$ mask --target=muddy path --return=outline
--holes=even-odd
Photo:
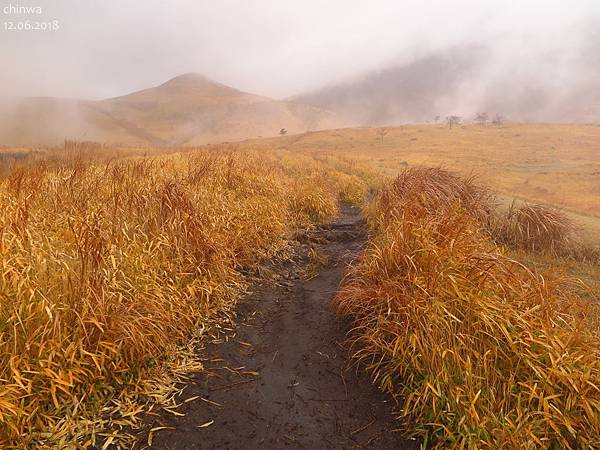
[[[340,282],[346,266],[357,253],[364,242],[364,234],[361,230],[358,213],[350,208],[344,208],[343,216],[336,223],[314,230],[300,239],[305,250],[311,248],[321,262],[312,277],[306,277],[307,267],[315,263],[306,258],[295,264],[287,263],[274,266],[280,282],[260,285],[238,305],[235,335],[225,342],[205,347],[207,372],[199,374],[185,390],[184,398],[198,397],[176,410],[186,415],[178,417],[166,414],[153,419],[152,427],[165,426],[172,429],[163,429],[154,436],[152,448],[171,449],[277,449],[281,448],[340,449],[362,448],[385,449],[418,448],[413,441],[404,440],[399,432],[393,432],[399,425],[393,418],[394,404],[354,368],[348,368],[348,356],[342,344],[347,328],[331,312],[330,301]]]

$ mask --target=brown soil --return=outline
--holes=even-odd
[[[339,284],[346,265],[357,252],[364,241],[357,212],[344,207],[344,214],[338,222],[320,228],[302,236],[303,248],[316,250],[324,262],[315,276],[309,279],[302,276],[311,263],[306,257],[297,264],[281,263],[274,268],[280,277],[279,283],[264,283],[238,305],[235,335],[224,342],[205,347],[207,371],[199,374],[185,390],[184,398],[202,397],[184,404],[176,410],[186,416],[177,417],[166,414],[153,418],[148,428],[162,426],[173,427],[154,434],[152,448],[179,449],[229,449],[282,448],[337,449],[362,448],[385,449],[419,448],[414,441],[403,439],[393,415],[396,406],[391,399],[379,392],[359,370],[348,367],[348,355],[342,346],[348,327],[337,320],[330,308],[330,301]]]

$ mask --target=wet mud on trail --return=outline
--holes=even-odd
[[[185,416],[163,414],[152,419],[151,427],[166,427],[153,436],[152,448],[167,449],[260,449],[298,448],[313,449],[346,449],[357,448],[390,449],[419,448],[415,442],[406,440],[397,432],[398,422],[393,419],[394,401],[376,389],[362,372],[348,366],[348,353],[342,345],[349,327],[339,321],[331,309],[331,300],[340,283],[346,266],[359,251],[365,239],[358,212],[346,206],[338,222],[318,228],[300,236],[304,248],[311,248],[320,255],[322,265],[312,278],[302,277],[309,263],[306,258],[295,264],[286,263],[276,264],[273,268],[279,277],[278,283],[267,282],[253,288],[253,292],[236,307],[235,336],[225,342],[209,345],[204,349],[206,371],[194,376],[181,399],[198,396],[197,400],[185,403],[176,410]]]

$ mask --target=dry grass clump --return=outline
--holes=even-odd
[[[292,176],[299,176],[299,172],[305,172],[307,168],[332,182],[329,186],[325,186],[337,196],[337,200],[357,206],[363,206],[372,192],[380,187],[383,176],[368,165],[343,157],[317,153],[311,156],[296,153],[284,152],[283,157],[286,167],[290,168]],[[312,181],[319,183],[318,175]]]
[[[401,415],[408,423],[408,430],[429,445],[439,448],[593,448],[600,447],[600,341],[591,325],[591,304],[562,289],[562,280],[537,273],[503,255],[482,225],[480,217],[488,211],[487,195],[468,181],[463,184],[442,171],[417,169],[404,172],[375,201],[370,220],[377,225],[368,248],[348,274],[335,300],[338,311],[352,319],[354,324],[351,334],[356,358],[368,367],[375,383],[401,400]]]
[[[313,158],[329,168],[329,174],[335,180],[340,196],[340,201],[357,206],[364,206],[371,195],[380,189],[386,178],[378,171],[374,169],[370,161],[366,162],[353,158],[348,158],[341,155],[322,154],[316,153]]]
[[[495,235],[501,242],[511,246],[529,251],[556,253],[563,253],[572,246],[575,228],[573,223],[565,213],[543,205],[527,204],[518,207],[512,204],[506,215],[501,220]]]
[[[474,176],[463,178],[449,171],[440,168],[414,167],[402,171],[393,181],[383,188],[370,207],[372,224],[385,226],[388,222],[396,220],[406,213],[416,217],[429,216],[432,212],[445,210],[455,204],[459,203],[468,211],[470,215],[486,225],[490,222],[495,205],[494,197],[491,191],[477,184]]]
[[[139,391],[162,372],[164,365],[197,330],[206,328],[214,316],[229,309],[246,285],[238,268],[259,264],[286,246],[286,236],[310,222],[330,219],[335,213],[335,183],[312,166],[290,170],[283,159],[294,157],[274,152],[231,151],[223,148],[151,158],[108,159],[104,164],[91,163],[83,157],[14,168],[0,184],[0,336],[0,444],[28,447],[102,445],[97,418],[105,412],[109,403],[129,406],[116,423],[126,424],[140,409],[129,393]]]
[[[323,223],[328,221],[335,217],[338,213],[338,202],[337,195],[331,185],[325,184],[322,176],[318,176],[308,180],[303,180],[297,184],[292,190],[289,200],[290,209],[294,214],[299,223],[306,225],[313,223]]]
[[[363,206],[367,200],[369,193],[369,187],[367,182],[356,175],[349,175],[341,173],[338,173],[337,180],[339,188],[339,195],[342,202],[357,206]]]
[[[104,164],[110,161],[126,157],[141,156],[155,156],[169,152],[173,153],[180,149],[163,149],[130,147],[122,148],[108,147],[97,142],[85,141],[65,140],[63,145],[49,148],[16,148],[0,149],[0,178],[4,178],[16,170],[22,169],[28,170],[37,166],[42,166],[48,169],[68,168],[72,169],[80,165],[88,165],[92,163]]]

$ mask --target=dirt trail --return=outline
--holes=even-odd
[[[391,417],[394,405],[363,376],[348,368],[347,355],[341,345],[347,328],[336,319],[330,308],[330,301],[340,282],[345,266],[357,252],[364,241],[360,228],[358,214],[350,208],[344,208],[344,213],[338,222],[318,229],[304,236],[304,240],[328,260],[313,279],[306,280],[299,277],[299,271],[308,261],[300,262],[299,267],[289,264],[281,264],[274,268],[282,276],[281,287],[269,283],[256,287],[251,295],[240,303],[237,311],[236,336],[228,342],[206,346],[208,372],[197,376],[185,391],[185,398],[199,396],[209,401],[194,400],[177,409],[186,416],[178,417],[167,415],[157,418],[151,426],[166,426],[175,428],[161,431],[154,437],[153,448],[178,449],[259,449],[297,448],[325,449],[373,448],[380,449],[418,448],[414,442],[404,440],[400,434],[392,431],[399,425]],[[226,370],[223,366],[239,369],[235,371]]]

